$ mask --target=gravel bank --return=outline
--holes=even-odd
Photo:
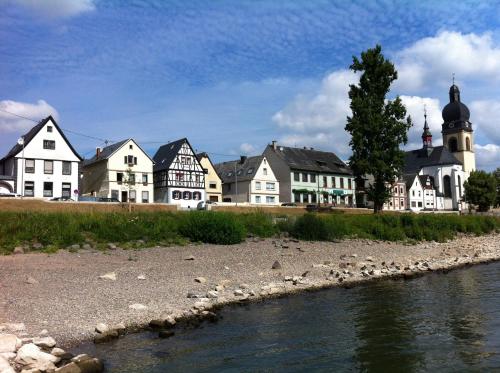
[[[136,251],[118,249],[102,252],[89,250],[76,253],[61,251],[56,254],[26,254],[0,257],[0,323],[26,323],[26,335],[38,335],[44,328],[64,348],[96,337],[95,326],[101,322],[112,327],[122,322],[129,329],[145,326],[153,319],[192,314],[214,305],[244,299],[255,300],[268,296],[321,287],[343,285],[391,275],[404,275],[460,266],[470,263],[498,260],[500,256],[500,233],[479,237],[461,237],[447,243],[426,243],[410,245],[362,240],[348,240],[330,243],[251,239],[244,243],[232,246],[196,245],[163,248],[158,247]],[[187,298],[188,293],[199,298]]]

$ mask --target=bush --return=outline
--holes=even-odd
[[[256,212],[254,213],[246,213],[239,215],[232,215],[232,218],[240,221],[245,227],[248,233],[252,234],[259,237],[271,237],[278,233],[278,227],[273,223],[273,219],[272,215],[261,212]]]
[[[240,243],[246,238],[246,230],[240,219],[235,219],[235,215],[221,212],[201,211],[194,211],[186,214],[180,220],[179,232],[184,236],[188,238],[192,241],[226,245]]]
[[[325,241],[330,239],[329,229],[325,219],[313,213],[307,213],[298,218],[297,219],[293,228],[293,235],[298,238],[306,240],[311,240]]]

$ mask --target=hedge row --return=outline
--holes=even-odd
[[[348,237],[356,237],[394,241],[423,240],[443,241],[454,237],[458,232],[471,233],[478,235],[500,230],[500,219],[495,217],[422,214],[380,215],[336,215],[306,214],[299,217],[284,216],[276,217],[262,212],[243,214],[203,211],[194,211],[189,213],[173,212],[148,212],[131,214],[115,213],[32,213],[0,212],[0,251],[11,252],[15,246],[41,243],[46,248],[63,248],[76,243],[80,244],[89,241],[105,247],[105,243],[113,242],[125,247],[132,246],[139,241],[148,245],[157,244],[163,245],[181,244],[187,241],[220,244],[233,244],[241,242],[250,234],[262,237],[271,237],[282,231],[303,240],[333,240]]]

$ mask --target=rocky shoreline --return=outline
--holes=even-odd
[[[463,236],[446,243],[425,243],[409,245],[362,240],[348,240],[333,243],[301,242],[291,239],[268,240],[250,239],[245,244],[230,246],[205,245],[164,248],[154,248],[131,252],[119,249],[108,252],[85,251],[78,253],[61,252],[53,255],[29,254],[0,257],[0,354],[0,373],[39,373],[45,372],[82,373],[103,371],[102,362],[86,355],[73,356],[56,346],[56,338],[62,347],[70,347],[90,339],[97,343],[106,342],[127,333],[149,328],[157,330],[160,339],[174,336],[176,328],[199,323],[204,320],[216,320],[216,310],[225,305],[260,301],[272,297],[339,286],[351,287],[364,282],[393,277],[411,278],[432,271],[447,271],[465,266],[500,260],[499,233],[480,237]],[[71,325],[62,324],[57,302],[63,303]],[[102,298],[91,295],[97,291],[103,292]],[[79,292],[72,287],[79,283]],[[103,268],[114,269],[105,273]],[[86,299],[91,305],[84,305]],[[77,309],[67,309],[79,305]]]

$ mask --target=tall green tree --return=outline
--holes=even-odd
[[[491,206],[496,203],[497,191],[497,181],[494,175],[483,171],[472,171],[468,179],[464,183],[465,200],[469,203],[477,206],[479,211],[483,212],[489,210]]]
[[[404,152],[400,150],[400,144],[406,144],[408,140],[407,133],[412,124],[411,119],[407,114],[406,109],[398,96],[393,100],[387,100],[386,96],[390,91],[390,86],[397,78],[397,72],[393,64],[383,56],[381,45],[361,53],[361,60],[354,56],[350,69],[355,72],[361,73],[359,83],[350,85],[349,97],[351,101],[350,107],[353,115],[347,118],[347,123],[345,128],[351,135],[350,145],[352,149],[352,155],[350,159],[350,165],[356,176],[371,174],[374,178],[374,182],[368,189],[368,196],[374,203],[374,212],[379,212],[390,195],[389,187],[400,174],[404,164]]]

